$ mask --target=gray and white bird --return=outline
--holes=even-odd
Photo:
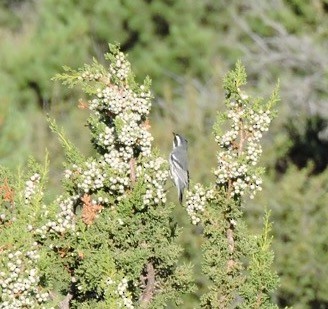
[[[181,205],[183,198],[183,192],[186,187],[189,188],[189,180],[188,159],[187,150],[188,142],[185,138],[178,134],[173,133],[174,137],[173,142],[173,149],[169,156],[170,170],[172,179],[178,191],[178,197]]]

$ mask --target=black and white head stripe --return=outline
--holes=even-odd
[[[174,137],[173,142],[173,147],[186,146],[188,142],[187,141],[185,138],[180,135],[173,132]]]

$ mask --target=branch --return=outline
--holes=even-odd
[[[130,179],[132,187],[133,187],[136,181],[136,160],[133,156],[133,158],[131,158],[129,162],[130,168]]]
[[[153,265],[152,262],[148,262],[147,265],[147,270],[146,268],[147,273],[145,277],[146,286],[141,296],[140,301],[142,307],[145,307],[150,302],[153,297],[154,292],[155,288],[155,270]]]
[[[68,293],[65,297],[60,303],[59,305],[59,309],[68,309],[70,308],[70,304],[69,306],[71,300],[73,297],[74,296],[70,293]]]
[[[229,252],[231,255],[234,251],[234,235],[233,230],[230,225],[227,231],[227,235],[228,245]]]

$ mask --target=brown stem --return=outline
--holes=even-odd
[[[259,292],[258,296],[257,294],[256,304],[256,308],[260,308],[263,302],[262,292]]]
[[[236,264],[232,256],[233,256],[233,254],[235,249],[234,230],[234,226],[230,221],[230,225],[228,228],[226,233],[228,245],[228,250],[231,257],[228,261],[227,264],[227,272],[230,273],[233,271],[236,266]]]
[[[231,255],[234,251],[234,236],[233,231],[231,227],[231,225],[227,230],[227,234],[228,246],[229,252]]]
[[[131,158],[129,163],[130,165],[130,178],[132,186],[133,187],[136,181],[136,162],[135,158]]]
[[[143,307],[147,306],[153,297],[154,292],[155,288],[155,270],[153,265],[152,262],[149,262],[147,263],[145,280],[146,286],[141,296],[140,301],[142,307]]]
[[[61,309],[69,309],[70,307],[70,302],[73,297],[73,295],[69,293],[68,293],[62,301],[60,302],[59,307]]]
[[[245,141],[244,131],[243,120],[240,120],[239,125],[239,137],[240,135],[239,143],[238,152],[238,156],[240,156],[243,150],[243,146]]]
[[[231,196],[232,186],[232,182],[231,178],[229,178],[227,188],[227,199],[229,200]]]

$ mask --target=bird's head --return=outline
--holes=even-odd
[[[184,137],[178,134],[173,132],[173,137],[174,135],[173,142],[173,147],[186,146],[187,146],[188,142]]]

